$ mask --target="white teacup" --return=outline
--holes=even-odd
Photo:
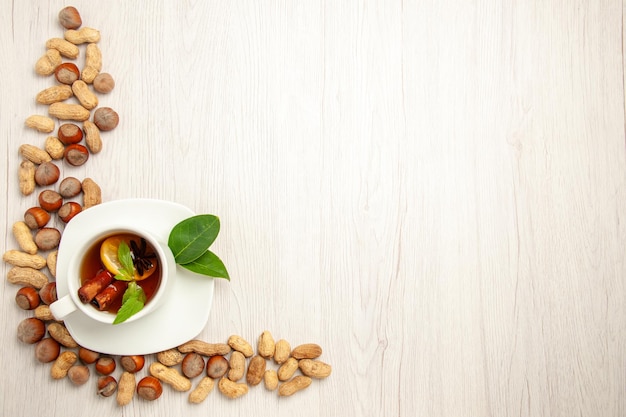
[[[64,279],[69,293],[50,305],[51,312],[57,320],[62,320],[68,315],[81,313],[96,321],[112,324],[115,318],[115,314],[99,310],[89,303],[83,303],[79,298],[78,291],[81,286],[81,266],[88,251],[97,242],[114,235],[123,234],[132,234],[146,239],[147,243],[154,248],[160,267],[160,285],[152,297],[140,311],[127,319],[124,323],[132,322],[148,315],[160,306],[168,293],[168,289],[173,281],[173,276],[176,271],[176,264],[172,253],[167,244],[161,242],[149,232],[138,228],[122,227],[113,227],[109,226],[85,230],[84,241],[74,253],[70,255],[67,274],[56,279]]]

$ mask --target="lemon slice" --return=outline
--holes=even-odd
[[[123,267],[118,258],[118,249],[121,243],[125,242],[130,248],[131,244],[131,240],[137,240],[136,236],[128,235],[116,235],[105,239],[102,243],[100,249],[100,257],[103,265],[111,274],[118,275]],[[153,260],[151,267],[143,271],[143,274],[139,275],[136,269],[134,279],[138,281],[145,279],[152,275],[156,269],[157,261]]]

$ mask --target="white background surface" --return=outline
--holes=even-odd
[[[210,319],[199,339],[221,343],[234,332],[254,341],[265,328],[293,343],[318,342],[324,349],[323,359],[333,365],[333,376],[286,400],[258,386],[234,402],[214,391],[201,406],[168,388],[155,404],[136,399],[122,410],[110,399],[97,398],[92,383],[79,387],[49,378],[49,367],[34,360],[32,348],[15,340],[17,323],[30,314],[14,306],[15,285],[2,284],[0,379],[1,415],[56,416],[222,415],[331,416],[624,416],[626,412],[626,335],[625,284],[626,208],[622,16],[622,1],[322,1],[140,1],[75,2],[86,25],[100,29],[104,69],[117,79],[116,89],[99,102],[120,112],[119,128],[104,135],[104,150],[79,169],[62,165],[63,176],[92,177],[102,185],[104,200],[143,196],[175,201],[200,212],[220,215],[223,228],[214,248],[229,268],[232,282],[218,281]],[[17,186],[18,148],[21,143],[43,144],[45,136],[22,127],[27,115],[46,112],[33,97],[54,82],[32,72],[48,38],[63,35],[55,16],[66,2],[3,1],[0,16],[0,147],[7,161],[0,174],[5,190],[1,216],[7,231],[2,251],[16,247],[9,228],[36,199],[21,197]]]

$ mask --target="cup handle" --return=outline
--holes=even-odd
[[[50,310],[53,316],[58,320],[62,320],[68,315],[73,312],[77,309],[76,305],[69,294],[68,294],[54,302],[50,305]]]

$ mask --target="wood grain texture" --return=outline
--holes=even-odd
[[[626,416],[626,310],[625,305],[626,183],[623,1],[588,1],[373,1],[351,2],[163,1],[115,2],[102,4],[75,1],[86,25],[101,29],[104,69],[116,78],[116,89],[99,103],[119,110],[121,125],[103,136],[104,150],[81,168],[62,167],[62,175],[91,176],[102,185],[104,200],[134,197],[162,198],[220,216],[223,228],[215,248],[230,269],[231,282],[218,281],[210,320],[199,338],[222,343],[234,332],[254,341],[264,329],[293,343],[317,342],[324,348],[323,359],[333,365],[333,376],[288,399],[256,387],[240,400],[230,401],[214,391],[201,406],[188,404],[186,395],[167,389],[156,404],[137,399],[124,409],[94,395],[93,384],[79,387],[49,378],[49,366],[36,363],[32,348],[16,341],[16,324],[28,315],[13,304],[16,286],[2,284],[1,415],[104,416],[237,414],[403,416]],[[9,228],[35,200],[19,196],[16,174],[21,143],[43,144],[44,136],[22,127],[26,116],[46,111],[33,97],[52,83],[32,71],[47,39],[63,34],[55,17],[65,2],[5,2],[0,28],[0,80],[0,138],[7,162],[0,176],[5,187],[3,252],[16,246]]]

